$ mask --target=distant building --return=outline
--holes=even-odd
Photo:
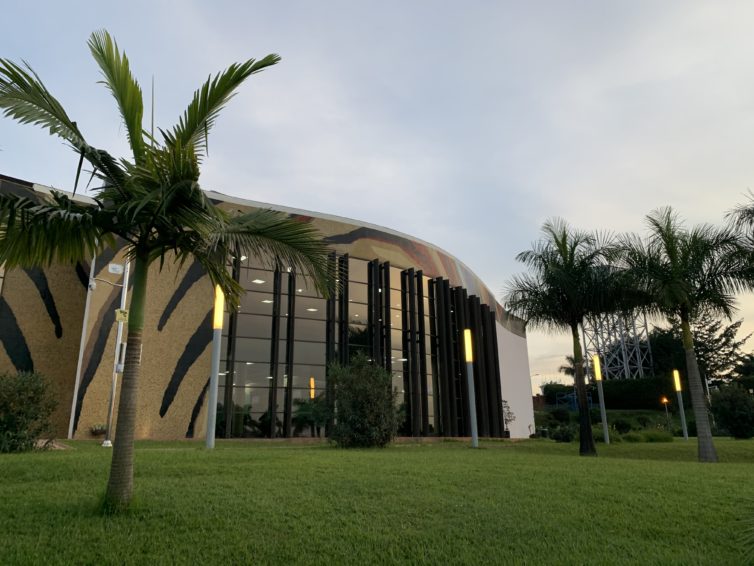
[[[226,208],[245,211],[266,207],[313,220],[333,251],[332,264],[339,280],[338,291],[326,301],[301,276],[284,269],[269,272],[241,254],[229,267],[246,291],[238,310],[226,314],[217,419],[217,437],[291,436],[311,434],[290,424],[306,401],[327,393],[327,366],[332,362],[345,362],[353,352],[361,351],[391,372],[405,418],[402,434],[413,436],[461,436],[469,434],[467,392],[462,354],[462,328],[471,327],[476,342],[475,371],[476,406],[480,436],[503,437],[502,400],[507,400],[516,419],[509,425],[511,437],[527,437],[534,424],[525,330],[522,321],[507,313],[484,284],[463,263],[437,247],[395,231],[344,218],[250,201],[211,192],[207,195]],[[0,371],[35,369],[53,379],[60,402],[56,417],[59,436],[67,434],[72,409],[74,437],[86,439],[92,426],[106,422],[115,359],[116,311],[120,303],[123,253],[106,250],[94,260],[94,286],[89,285],[90,262],[33,269],[0,270]],[[211,343],[212,287],[198,263],[179,268],[167,261],[161,273],[157,262],[151,267],[145,323],[137,437],[166,439],[204,436]],[[0,192],[38,195],[51,189],[0,175]],[[89,306],[81,363],[79,354],[87,293]]]

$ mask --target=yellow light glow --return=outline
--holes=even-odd
[[[310,389],[310,399],[314,399],[315,397],[315,378],[312,376],[309,381]]]
[[[465,353],[466,363],[473,362],[473,353],[472,344],[471,329],[465,329],[464,333]]]
[[[596,381],[601,381],[602,379],[600,360],[598,355],[594,355],[592,358],[594,375]]]
[[[214,318],[213,316],[213,329],[223,329],[224,309],[224,295],[219,285],[217,285],[215,289]]]
[[[669,401],[667,397],[663,396],[661,399],[661,403],[665,404],[666,406],[669,402]]]
[[[676,392],[681,392],[681,384],[679,371],[674,369],[673,372],[674,383]]]

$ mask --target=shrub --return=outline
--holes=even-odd
[[[338,446],[347,448],[356,447],[384,447],[395,437],[398,427],[398,413],[395,406],[396,394],[391,388],[392,382],[390,373],[380,367],[369,362],[362,353],[352,358],[348,366],[332,365],[331,370],[331,378],[335,388],[336,410],[336,420],[331,437]]]
[[[711,408],[717,423],[721,427],[727,429],[733,438],[745,439],[754,437],[754,397],[746,390],[737,386],[727,386],[712,394]]]
[[[555,421],[562,424],[568,424],[570,421],[570,413],[567,409],[561,408],[557,408],[549,412],[551,418]]]
[[[664,395],[671,399],[675,399],[672,380],[667,377],[651,377],[636,379],[612,379],[603,381],[603,388],[606,406],[613,410],[662,410],[660,399]]]
[[[649,443],[666,442],[673,442],[673,436],[670,432],[662,430],[647,430],[642,433],[645,441]]]
[[[550,437],[557,442],[568,443],[574,440],[576,436],[576,432],[575,427],[570,426],[566,425],[563,425],[556,428],[550,432]]]
[[[0,452],[19,452],[33,449],[40,438],[51,435],[52,429],[50,418],[56,403],[49,389],[47,381],[42,374],[31,372],[21,372],[16,374],[7,373],[0,374]]]
[[[633,443],[640,442],[644,442],[646,441],[645,437],[641,434],[637,432],[629,432],[622,435],[622,439],[627,442],[631,442]]]
[[[601,426],[597,427],[593,427],[593,437],[596,442],[604,442],[604,437],[603,430]],[[622,436],[618,433],[613,431],[609,433],[610,443],[618,443],[622,441]]]
[[[613,426],[616,431],[621,434],[625,434],[631,431],[632,427],[631,423],[627,420],[618,418],[613,422]]]

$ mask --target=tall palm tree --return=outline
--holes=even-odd
[[[570,331],[572,336],[574,377],[579,408],[580,436],[580,455],[596,455],[587,401],[583,354],[578,331],[586,315],[601,312],[614,306],[616,298],[614,292],[616,275],[610,264],[612,245],[610,237],[598,234],[591,234],[573,229],[563,220],[557,219],[544,223],[542,230],[543,238],[532,245],[532,249],[518,254],[516,259],[528,266],[530,273],[516,276],[507,284],[504,301],[508,310],[524,319],[528,325],[554,331]]]
[[[692,323],[694,319],[704,313],[731,317],[735,309],[735,294],[749,286],[745,278],[746,266],[738,237],[730,230],[701,225],[688,229],[683,226],[677,215],[669,206],[652,212],[646,217],[649,233],[644,239],[636,235],[626,236],[622,242],[624,262],[640,292],[645,295],[648,311],[680,320],[681,334],[685,355],[687,375],[697,429],[699,460],[703,462],[717,462],[717,457],[712,438],[707,405],[694,346]]]
[[[149,266],[154,262],[174,261],[180,265],[192,258],[203,266],[213,283],[221,287],[231,305],[238,304],[242,289],[225,268],[232,253],[254,254],[264,262],[288,267],[311,276],[321,293],[328,292],[327,249],[313,226],[268,210],[233,216],[217,207],[206,196],[199,184],[200,165],[207,148],[207,137],[219,113],[246,79],[281,60],[277,54],[233,65],[204,82],[175,126],[154,137],[143,129],[143,93],[132,75],[128,59],[106,31],[93,32],[87,44],[102,73],[102,81],[114,97],[126,130],[132,159],[116,159],[107,152],[90,145],[78,127],[28,64],[22,65],[0,58],[0,106],[6,116],[19,122],[39,125],[65,140],[79,155],[77,182],[83,161],[87,161],[101,186],[93,191],[95,205],[84,204],[60,192],[35,200],[9,195],[0,195],[0,263],[10,267],[72,262],[95,255],[105,246],[116,246],[116,238],[124,243],[133,266],[133,284],[128,323],[127,351],[118,411],[118,421],[105,505],[114,511],[128,506],[133,492],[133,449],[141,352]]]

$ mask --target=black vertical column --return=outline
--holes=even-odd
[[[370,358],[378,365],[383,366],[382,360],[383,356],[382,315],[381,306],[381,282],[379,264],[378,260],[373,260],[368,263],[368,335],[370,347]]]
[[[431,278],[428,282],[429,317],[430,323],[430,359],[432,371],[432,384],[434,415],[434,431],[435,435],[441,435],[442,424],[441,423],[441,412],[439,380],[438,353],[437,325],[436,290],[436,281]]]
[[[488,387],[492,428],[492,435],[499,437],[503,437],[504,427],[502,408],[502,397],[499,362],[496,331],[495,312],[485,305],[483,308],[483,314],[485,321],[487,371],[489,380],[489,387]]]
[[[424,300],[424,292],[423,273],[420,269],[415,275],[416,283],[416,293],[417,315],[418,322],[417,329],[419,371],[421,404],[421,433],[424,437],[429,435],[429,415],[428,402],[426,344],[426,330]]]
[[[469,327],[468,322],[468,312],[467,305],[466,290],[460,287],[452,288],[451,294],[455,321],[454,333],[458,338],[456,344],[456,352],[459,362],[455,369],[458,380],[457,385],[458,395],[459,435],[466,436],[471,434],[471,428],[469,406],[469,393],[466,373],[465,350],[465,345],[463,337],[464,330]]]
[[[338,289],[340,282],[339,280],[330,290],[330,294],[326,302],[326,317],[325,330],[326,338],[325,359],[326,365],[325,372],[326,376],[325,381],[325,394],[329,417],[325,427],[325,435],[329,437],[333,424],[333,418],[332,418],[335,400],[333,386],[330,377],[330,368],[335,360],[335,345],[336,339],[335,335],[336,301],[335,295]],[[333,251],[328,258],[328,272],[330,281],[334,281],[338,279],[336,265],[336,255]]]
[[[490,436],[490,420],[488,398],[488,381],[486,373],[485,344],[485,340],[480,301],[478,297],[472,295],[468,300],[470,315],[470,324],[474,338],[473,348],[474,350],[474,376],[476,395],[476,404],[478,420],[479,435],[487,437]]]
[[[273,307],[271,337],[270,360],[270,377],[271,375],[269,396],[268,413],[270,420],[270,425],[269,438],[276,438],[277,408],[277,397],[279,370],[279,354],[280,320],[281,284],[281,274],[278,267],[274,270],[273,285]]]
[[[389,262],[385,262],[380,266],[381,274],[381,286],[382,290],[381,297],[382,315],[381,313],[384,342],[383,340],[384,362],[383,366],[388,372],[392,372],[392,346],[390,297],[391,293],[390,280],[390,266]]]
[[[238,306],[228,305],[229,315],[229,324],[226,348],[226,369],[224,399],[225,414],[224,433],[224,438],[230,438],[232,433],[233,405],[233,387],[235,375],[236,339],[238,320]],[[232,276],[236,282],[240,282],[240,254],[237,252],[232,264]]]
[[[403,401],[405,409],[406,419],[406,426],[410,431],[413,421],[411,395],[411,386],[410,357],[411,359],[410,348],[409,311],[408,302],[408,271],[401,271],[401,309],[402,329],[401,333],[402,339],[403,377]]]
[[[286,332],[286,368],[285,397],[283,427],[283,436],[287,438],[292,437],[292,427],[291,423],[292,417],[293,377],[295,325],[296,273],[292,271],[288,273],[288,292],[287,309]]]
[[[458,380],[459,375],[457,350],[458,336],[455,313],[452,302],[449,281],[442,279],[442,284],[443,300],[445,312],[446,339],[447,343],[446,354],[446,358],[448,382],[448,390],[450,426],[450,436],[459,436],[459,418],[458,403],[460,394]]]
[[[421,393],[419,369],[419,362],[417,332],[416,289],[416,279],[414,269],[409,269],[406,273],[406,281],[408,285],[408,312],[409,324],[408,333],[409,355],[410,383],[411,420],[411,435],[416,436],[420,435],[422,430]]]
[[[338,296],[338,360],[341,365],[348,365],[349,357],[349,265],[349,258],[347,253],[338,259],[338,284],[337,288]]]

